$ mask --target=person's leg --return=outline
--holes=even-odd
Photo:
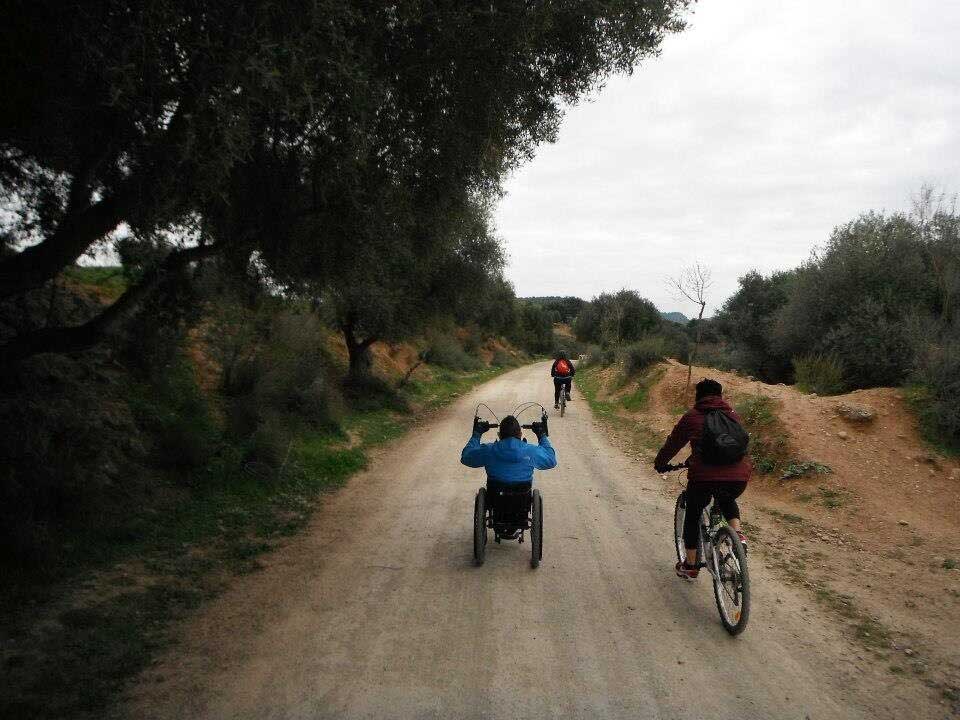
[[[562,385],[561,381],[554,379],[554,406],[555,408],[559,407],[559,403],[560,393]]]
[[[697,552],[699,541],[699,527],[701,514],[711,498],[710,492],[696,483],[690,483],[686,491],[686,506],[683,533],[686,553],[685,563],[689,566],[695,566],[697,562]]]
[[[572,378],[568,378],[563,382],[566,395],[566,400],[571,400]]]
[[[747,482],[727,482],[718,484],[718,490],[714,496],[717,504],[730,527],[736,532],[742,543],[746,546],[746,538],[742,531],[739,505],[736,500],[746,489]]]

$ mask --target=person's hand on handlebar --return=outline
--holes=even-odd
[[[542,438],[549,435],[547,417],[545,413],[539,422],[535,422],[531,424],[531,429],[537,437],[538,441],[542,441]]]
[[[482,436],[490,427],[489,423],[485,421],[482,421],[479,417],[475,416],[473,423],[473,434]]]

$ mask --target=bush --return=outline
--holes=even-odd
[[[517,358],[504,350],[498,348],[494,352],[491,361],[491,365],[495,367],[510,367],[518,364]]]
[[[196,468],[206,463],[213,453],[219,438],[219,433],[209,412],[207,402],[198,385],[191,364],[182,357],[166,369],[165,373],[154,380],[154,385],[135,404],[137,413],[153,432],[155,437],[155,458],[159,466],[181,469]]]
[[[843,364],[836,357],[825,354],[809,354],[794,359],[793,363],[795,372],[797,387],[804,392],[822,395],[832,395],[842,393],[845,388]]]
[[[427,348],[424,354],[425,359],[428,363],[453,370],[462,371],[475,371],[480,369],[484,366],[483,362],[476,357],[468,354],[452,335],[436,332],[427,337]]]
[[[291,435],[278,419],[270,419],[260,424],[249,440],[249,450],[247,460],[263,464],[271,468],[277,468],[281,466],[290,451]]]
[[[653,365],[663,360],[666,354],[664,339],[658,336],[649,336],[627,346],[621,350],[620,357],[624,374],[629,377],[639,373]]]
[[[750,435],[749,455],[757,472],[763,474],[771,474],[784,465],[788,461],[790,449],[786,433],[778,417],[774,400],[761,394],[756,394],[737,398],[735,408],[741,419],[743,425]]]
[[[912,388],[908,396],[919,417],[925,435],[932,441],[955,453],[960,452],[960,341],[951,340],[940,344],[930,345],[919,356],[913,378],[917,385]]]

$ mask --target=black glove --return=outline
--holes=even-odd
[[[532,429],[539,441],[544,437],[549,436],[548,428],[547,415],[543,414],[541,421],[532,423]]]
[[[657,473],[663,473],[667,472],[669,468],[668,464],[660,463],[654,463],[654,468]]]
[[[481,435],[489,429],[489,424],[485,421],[481,421],[479,417],[475,417],[473,423],[473,434]]]

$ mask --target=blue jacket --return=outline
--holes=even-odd
[[[519,483],[532,481],[534,469],[544,470],[554,468],[557,463],[555,451],[546,435],[541,439],[539,445],[528,444],[519,439],[509,438],[491,443],[480,443],[480,434],[473,434],[461,453],[461,463],[472,468],[485,467],[488,477],[504,483]]]

